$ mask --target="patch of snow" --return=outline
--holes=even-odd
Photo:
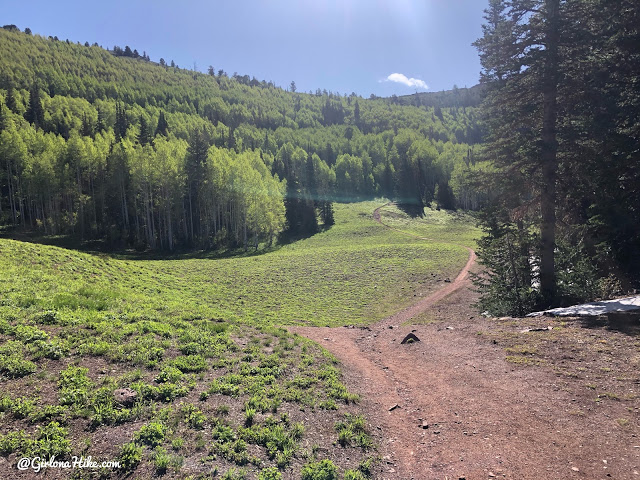
[[[526,317],[555,316],[595,316],[613,312],[619,312],[636,310],[640,310],[640,295],[604,301],[588,303],[564,308],[558,308],[542,311],[530,313]]]

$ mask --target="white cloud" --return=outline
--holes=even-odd
[[[392,73],[384,80],[403,84],[409,87],[415,87],[427,90],[429,89],[428,85],[422,80],[414,78],[409,78],[405,75],[400,73]]]

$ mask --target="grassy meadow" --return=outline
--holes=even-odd
[[[481,233],[480,229],[474,227],[476,220],[466,212],[445,212],[425,207],[423,218],[412,218],[394,204],[389,204],[380,209],[381,220],[384,224],[410,234],[432,239],[436,239],[440,242],[446,242],[471,248],[476,248],[476,239],[480,237]]]
[[[138,477],[197,478],[218,474],[223,478],[313,478],[317,472],[337,472],[333,478],[369,478],[376,450],[357,405],[358,397],[343,386],[337,362],[316,344],[287,332],[282,324],[337,325],[372,323],[413,302],[415,293],[435,289],[465,265],[468,251],[448,241],[471,242],[475,231],[470,222],[446,212],[431,212],[423,219],[412,220],[394,212],[392,220],[405,229],[443,242],[427,242],[387,229],[372,220],[372,211],[383,202],[336,205],[336,225],[313,237],[258,253],[220,258],[172,258],[154,260],[86,253],[45,245],[0,239],[0,453],[7,460],[0,464],[0,475],[22,475],[14,468],[20,456],[92,456],[95,461],[120,460],[121,469],[75,470],[77,478],[111,478],[133,473]],[[126,406],[115,401],[114,390],[128,387],[135,392],[135,400]],[[393,207],[385,207],[383,221],[388,222]]]

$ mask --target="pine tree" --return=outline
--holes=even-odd
[[[151,140],[150,128],[149,127],[145,117],[141,115],[139,123],[139,128],[138,141],[142,146],[149,144]]]
[[[91,124],[88,119],[86,113],[83,113],[81,132],[82,137],[83,136],[93,136],[93,130]]]
[[[484,36],[475,43],[480,52],[483,69],[483,81],[489,85],[489,92],[484,107],[490,131],[487,150],[494,157],[496,166],[509,174],[500,176],[503,181],[500,185],[504,209],[537,210],[539,214],[527,216],[540,231],[538,245],[540,290],[543,306],[549,306],[557,300],[557,291],[555,265],[558,155],[557,119],[558,113],[558,87],[560,72],[559,46],[561,42],[561,19],[560,0],[516,0],[508,2],[501,0],[491,0],[485,18],[487,22],[483,29]]]
[[[31,88],[30,93],[29,104],[25,116],[26,120],[33,124],[37,128],[42,127],[44,123],[44,112],[40,95],[40,90],[38,86],[34,83]]]
[[[119,100],[116,104],[116,114],[114,128],[114,132],[116,137],[116,141],[119,141],[126,137],[128,126],[129,128],[128,119],[124,110],[124,106]]]
[[[356,100],[354,108],[354,124],[360,128],[361,124],[360,119],[360,109],[359,102]]]
[[[17,104],[14,89],[10,86],[7,90],[7,94],[5,99],[5,103],[7,107],[11,112],[16,113],[17,113]]]
[[[154,136],[160,135],[167,136],[168,132],[168,124],[165,118],[164,114],[165,113],[161,111],[159,117],[158,123],[155,131],[155,135]]]
[[[204,179],[204,174],[208,150],[210,146],[210,140],[204,129],[200,130],[194,130],[190,135],[185,168],[187,177],[187,203],[189,214],[189,226],[190,240],[193,245],[197,244],[201,234],[200,226],[201,224],[201,185]]]

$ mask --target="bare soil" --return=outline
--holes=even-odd
[[[381,459],[377,479],[477,479],[498,478],[521,479],[640,479],[640,372],[640,326],[637,315],[590,320],[572,319],[492,319],[479,316],[472,306],[476,298],[467,275],[476,257],[470,250],[469,262],[453,282],[446,283],[411,307],[369,327],[324,328],[298,327],[290,329],[321,344],[341,361],[347,387],[362,396],[361,406],[378,438]],[[419,342],[400,344],[409,332],[419,337]],[[523,330],[549,326],[552,330],[528,331]],[[410,325],[426,319],[428,324]],[[377,210],[373,218],[381,221]]]

